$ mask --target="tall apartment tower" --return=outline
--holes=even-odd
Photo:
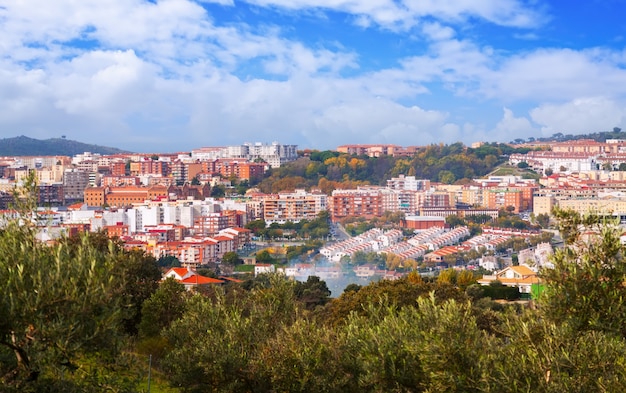
[[[71,204],[76,202],[83,201],[85,188],[89,185],[89,172],[80,171],[72,169],[64,172],[63,178],[64,198],[65,204]]]

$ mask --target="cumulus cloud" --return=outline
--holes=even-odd
[[[536,124],[546,131],[578,132],[623,126],[626,78],[626,52],[604,48],[573,49],[541,48],[515,54],[487,45],[465,33],[475,21],[509,27],[519,36],[546,21],[545,15],[531,3],[514,0],[369,0],[356,2],[344,0],[245,0],[241,3],[230,0],[54,0],[31,0],[0,5],[0,127],[8,133],[45,137],[62,135],[91,142],[144,150],[187,149],[194,146],[277,140],[317,148],[331,148],[346,142],[415,144],[502,139],[539,131]],[[244,2],[267,12],[307,12],[314,19],[325,13],[341,13],[346,20],[403,40],[403,50],[389,49],[394,57],[380,66],[363,67],[366,54],[343,43],[341,35],[333,42],[300,39],[294,32],[270,21],[238,19],[222,22],[211,10],[235,13]],[[494,125],[481,120],[469,121],[449,102],[455,99],[499,112],[505,104],[501,120]],[[508,109],[521,102],[535,108],[525,117]]]
[[[534,122],[541,125],[541,130],[544,136],[552,135],[557,132],[577,134],[584,133],[610,130],[614,127],[624,128],[626,125],[626,103],[622,101],[618,102],[605,97],[590,97],[586,98],[582,98],[559,104],[544,104],[530,111],[530,115]]]
[[[623,87],[626,83],[626,72],[618,52],[602,49],[577,50],[566,49],[541,49],[521,55],[513,56],[502,61],[502,65],[496,68],[490,73],[486,74],[480,90],[486,95],[492,97],[515,99],[533,99],[562,100],[574,97],[605,95],[624,95]]]
[[[530,121],[525,117],[516,117],[511,109],[505,107],[503,110],[503,117],[497,124],[492,133],[493,135],[497,135],[499,141],[508,141],[519,137],[532,136],[538,133],[538,129],[532,125]]]

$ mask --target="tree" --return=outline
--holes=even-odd
[[[233,267],[243,262],[236,252],[227,252],[223,255],[222,260],[222,264]]]
[[[250,230],[257,234],[258,232],[266,229],[266,222],[262,219],[257,219],[259,220],[255,220],[248,222],[245,226],[245,228]]]
[[[539,317],[536,313],[526,311],[518,317],[509,314],[499,330],[503,337],[499,350],[492,353],[495,357],[490,373],[492,378],[492,391],[513,393],[523,391],[550,392],[620,392],[626,390],[626,347],[623,339],[596,331],[578,332]]]
[[[271,263],[275,262],[275,260],[271,255],[268,250],[264,249],[266,250],[262,250],[256,254],[256,261],[260,263]]]
[[[279,333],[263,344],[261,352],[263,356],[255,361],[255,365],[259,368],[262,375],[268,375],[271,382],[271,392],[346,392],[361,391],[358,387],[358,378],[355,378],[355,360],[346,343],[345,334],[341,331],[326,327],[305,319],[299,319],[293,325],[284,327]]]
[[[537,223],[539,225],[543,228],[548,228],[549,226],[550,221],[550,217],[548,214],[542,213],[543,214],[538,214],[535,218],[535,220]]]
[[[169,256],[164,256],[159,258],[157,261],[159,267],[171,268],[174,267],[181,267],[181,264],[179,260],[174,256],[173,256],[167,255]]]
[[[456,284],[457,278],[457,272],[454,268],[451,268],[443,270],[438,274],[437,281],[439,283],[451,284],[452,285]]]
[[[558,226],[562,233],[566,247],[555,251],[552,261],[554,265],[554,269],[545,269],[540,273],[546,284],[546,289],[541,299],[541,308],[549,319],[558,323],[565,323],[575,330],[580,331],[592,330],[610,333],[626,337],[626,287],[624,283],[626,272],[625,247],[620,243],[621,230],[618,223],[594,215],[582,216],[574,212],[554,210],[559,221]]]
[[[221,185],[217,185],[213,187],[212,186],[210,196],[214,198],[220,198],[225,196],[225,187]]]
[[[446,184],[451,184],[455,182],[456,181],[456,177],[455,176],[451,171],[445,170],[446,171],[441,171],[439,174],[439,181]]]
[[[362,287],[363,286],[355,283],[350,283],[344,288],[344,292],[351,292],[349,291],[358,292]]]
[[[306,282],[296,282],[294,289],[296,299],[304,303],[306,309],[313,309],[318,306],[323,306],[329,299],[331,292],[325,282],[316,276],[309,276]]]
[[[164,367],[171,382],[187,391],[196,392],[270,391],[268,377],[257,364],[265,360],[265,351],[270,349],[263,344],[294,322],[298,309],[298,304],[294,297],[293,282],[278,274],[268,275],[268,285],[253,288],[248,292],[235,292],[228,298],[223,291],[218,291],[212,300],[199,294],[191,297],[181,318],[173,322],[164,333],[172,349],[163,361]]]
[[[121,246],[116,252],[116,260],[112,274],[118,276],[122,284],[121,292],[125,303],[124,315],[122,317],[122,322],[125,332],[131,335],[136,335],[138,331],[138,326],[141,320],[141,310],[143,302],[149,298],[157,289],[162,276],[162,274],[155,258],[146,254],[140,250],[125,251]]]
[[[471,285],[472,284],[476,283],[476,279],[474,276],[473,272],[470,270],[465,269],[458,272],[457,275],[456,279],[456,283],[461,290],[465,291],[467,287]]]
[[[36,213],[35,179],[31,173],[24,183],[24,187],[16,193],[16,218],[5,220],[0,231],[0,376],[2,386],[17,391],[86,391],[127,390],[132,389],[132,377],[110,374],[120,366],[128,371],[132,367],[126,355],[119,350],[126,341],[124,323],[132,320],[136,310],[136,302],[143,296],[149,296],[151,285],[148,280],[142,254],[125,252],[117,241],[108,238],[101,233],[85,233],[69,238],[62,238],[52,244],[40,242],[37,238],[39,220]],[[83,366],[90,363],[101,364],[97,370],[85,374]],[[157,266],[153,258],[149,262]]]
[[[449,215],[445,217],[446,224],[453,228],[460,226],[464,226],[467,225],[466,221],[462,218],[454,214],[453,215]]]
[[[64,241],[50,246],[37,241],[35,228],[16,221],[9,223],[0,233],[0,299],[0,345],[13,352],[15,366],[9,378],[3,380],[4,384],[22,386],[28,382],[36,382],[40,375],[76,367],[75,362],[79,356],[90,353],[116,352],[120,336],[120,325],[123,309],[122,282],[112,274],[119,255],[113,246],[107,252],[103,252],[91,242],[91,233],[85,233],[76,247]],[[6,372],[7,364],[2,364]]]
[[[110,239],[104,231],[91,233],[88,240],[95,250],[104,254],[110,253],[115,256],[116,261],[111,272],[113,276],[117,277],[122,286],[120,293],[124,298],[125,307],[123,309],[122,321],[125,332],[136,336],[138,325],[141,319],[141,304],[155,292],[161,279],[161,273],[158,262],[154,257],[147,255],[142,250],[134,250],[126,251],[119,239]],[[70,258],[74,258],[80,251],[81,244],[84,240],[79,236],[70,236],[59,240],[59,243],[66,244],[69,248]]]
[[[529,164],[526,162],[524,161],[517,163],[517,167],[521,169],[525,169],[529,167]]]
[[[146,338],[158,336],[163,328],[169,327],[170,324],[182,316],[186,305],[185,298],[186,291],[184,286],[170,277],[161,283],[156,292],[142,304],[142,318],[139,327],[139,333],[141,338]]]

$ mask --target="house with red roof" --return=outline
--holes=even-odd
[[[172,278],[184,285],[187,290],[200,286],[213,285],[218,284],[223,284],[224,280],[207,277],[199,275],[196,271],[189,268],[170,268],[163,276],[163,280],[171,277]]]

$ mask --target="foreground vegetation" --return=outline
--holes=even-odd
[[[158,285],[159,271],[156,261],[139,253],[124,251],[119,244],[99,234],[86,234],[47,245],[36,240],[36,229],[20,219],[8,222],[0,232],[0,373],[2,392],[145,392],[147,358],[152,355],[152,374],[171,387],[159,386],[159,391],[214,392],[443,392],[611,392],[626,391],[626,300],[624,247],[619,241],[620,230],[610,223],[560,212],[561,228],[568,246],[554,255],[555,269],[542,272],[547,287],[535,307],[492,302],[470,278],[426,281],[414,273],[399,281],[383,281],[365,286],[352,285],[337,299],[331,299],[325,283],[314,277],[303,283],[290,281],[279,275],[263,276],[247,282],[189,292],[171,279]]]

